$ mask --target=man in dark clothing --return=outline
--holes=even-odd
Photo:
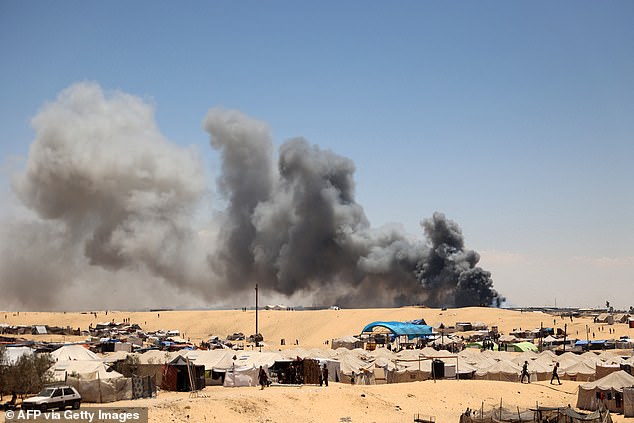
[[[530,383],[530,376],[528,372],[528,363],[526,360],[525,362],[522,369],[521,378],[521,383],[523,383],[525,376],[527,379],[528,383]]]
[[[328,386],[328,375],[329,375],[327,366],[324,363],[323,368],[321,374],[322,375],[322,379],[326,386],[327,388]]]
[[[264,370],[262,366],[260,366],[258,378],[258,380],[262,390],[264,389],[265,385],[268,385],[268,377],[265,370]]]
[[[561,385],[561,383],[558,375],[558,371],[559,363],[557,362],[554,367],[553,370],[551,379],[550,384],[553,384],[553,380],[556,378],[558,382],[559,385]]]

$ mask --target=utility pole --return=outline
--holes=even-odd
[[[564,338],[563,351],[565,354],[566,349],[566,345],[567,331],[567,324],[565,324],[564,327]]]
[[[259,332],[258,331],[258,285],[256,282],[255,289],[255,326],[256,344],[256,348],[259,344],[259,342],[257,336]]]

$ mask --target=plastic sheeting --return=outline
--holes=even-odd
[[[132,379],[123,377],[107,379],[102,379],[84,380],[79,378],[68,376],[66,383],[76,388],[81,395],[83,402],[102,403],[133,399],[133,394],[132,383]]]

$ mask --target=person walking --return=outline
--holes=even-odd
[[[265,386],[269,385],[268,384],[268,377],[265,370],[264,370],[262,366],[260,366],[258,377],[258,381],[261,387],[261,390],[263,390]]]
[[[521,383],[523,383],[525,377],[527,378],[527,382],[530,383],[530,376],[528,372],[528,363],[529,362],[525,361],[522,369],[521,376]]]
[[[554,367],[553,370],[551,378],[550,384],[553,384],[553,380],[556,378],[559,385],[561,385],[561,383],[558,375],[558,371],[559,363],[557,362]]]
[[[328,369],[326,364],[324,364],[323,367],[321,374],[323,382],[324,382],[326,387],[328,387],[328,378],[329,374]]]

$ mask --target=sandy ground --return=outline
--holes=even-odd
[[[359,387],[332,382],[329,388],[314,386],[292,387],[273,386],[262,391],[251,387],[236,388],[208,387],[202,392],[206,397],[192,398],[186,393],[160,392],[157,398],[106,404],[127,407],[149,407],[150,421],[155,422],[355,422],[412,422],[415,414],[434,417],[437,422],[457,422],[461,413],[468,407],[478,410],[484,400],[485,408],[501,403],[511,406],[530,407],[537,403],[547,406],[575,405],[578,383],[564,380],[562,386],[552,386],[545,382],[526,384],[490,381],[443,380]],[[626,335],[634,336],[634,330],[621,323],[610,326],[593,324],[591,319],[563,319],[536,312],[525,313],[489,308],[469,308],[444,310],[408,307],[407,308],[300,311],[259,311],[259,327],[270,349],[279,349],[281,339],[292,345],[297,339],[300,346],[307,348],[329,348],[324,342],[341,336],[358,334],[366,324],[378,320],[406,320],[424,318],[428,324],[441,322],[448,326],[460,321],[480,321],[497,326],[504,333],[521,328],[537,329],[540,325],[562,327],[567,324],[569,335],[584,338],[588,326],[590,339],[611,338]],[[96,315],[77,313],[0,312],[0,322],[11,324],[45,324],[87,329],[89,324],[114,320],[119,323],[126,317],[146,330],[179,329],[184,337],[196,342],[215,334],[223,337],[234,332],[242,332],[248,335],[255,332],[255,311],[228,310],[220,311],[107,312],[100,312]],[[80,340],[84,338],[43,335],[32,337],[42,340]],[[625,421],[622,416],[615,416],[615,422]],[[615,329],[611,336],[607,328]]]
[[[328,348],[325,342],[342,336],[359,334],[366,324],[379,320],[388,321],[392,320],[401,321],[423,318],[428,324],[443,323],[448,326],[460,321],[474,322],[480,321],[490,325],[497,325],[502,333],[507,333],[514,329],[533,329],[542,326],[563,328],[566,323],[569,336],[585,339],[586,326],[589,330],[588,339],[618,338],[623,335],[634,336],[634,329],[629,329],[626,324],[605,325],[592,323],[592,319],[586,318],[575,319],[571,322],[569,318],[564,319],[539,312],[521,312],[489,308],[467,308],[442,310],[425,308],[406,307],[387,309],[363,309],[296,311],[259,310],[259,329],[270,349],[279,349],[283,338],[287,347],[298,341],[300,346],[307,348]],[[241,332],[248,336],[255,333],[255,311],[225,310],[205,311],[122,312],[118,311],[98,312],[96,318],[91,314],[74,313],[27,312],[0,312],[0,322],[18,325],[44,324],[85,329],[91,324],[110,321],[120,322],[126,317],[146,330],[177,329],[181,331],[181,336],[196,343],[213,335],[224,337],[235,332]],[[85,339],[81,337],[38,335],[33,339],[60,341],[75,341]],[[608,328],[614,329],[615,334],[609,334]]]
[[[499,405],[501,399],[504,406],[532,407],[537,404],[547,406],[576,405],[577,382],[566,381],[560,386],[552,386],[545,382],[526,384],[490,381],[442,380],[396,384],[365,386],[331,383],[329,387],[308,386],[296,387],[273,386],[264,390],[253,387],[234,388],[208,387],[201,391],[206,397],[192,398],[186,393],[160,392],[157,398],[151,399],[117,402],[116,406],[149,407],[150,422],[273,422],[277,423],[304,422],[320,423],[325,422],[413,422],[415,414],[419,414],[423,417],[433,416],[436,422],[458,422],[460,414],[468,407],[478,409],[484,404],[485,409]],[[618,422],[627,421],[617,414],[613,421]]]

